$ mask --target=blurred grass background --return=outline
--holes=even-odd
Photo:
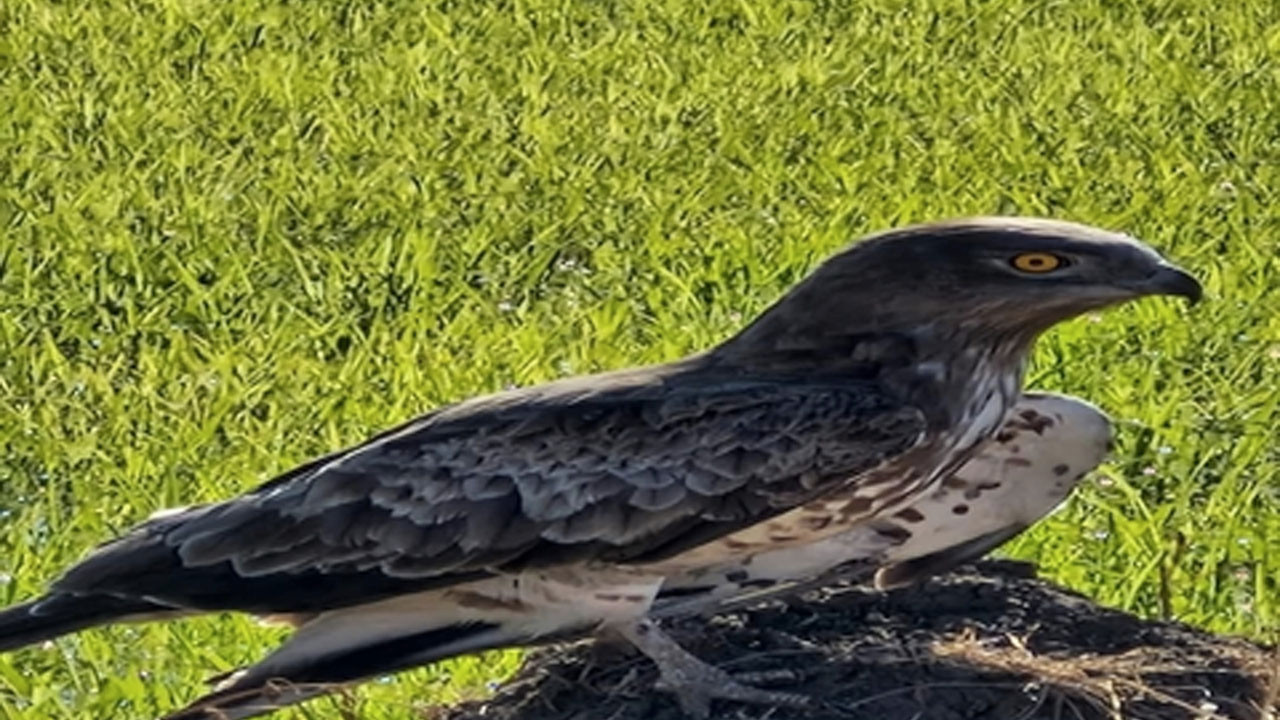
[[[737,2],[340,2],[2,0],[0,11],[0,600],[27,599],[88,548],[162,507],[222,497],[445,401],[559,376],[671,359],[722,339],[828,254],[866,231],[946,216],[985,213],[1052,215],[1134,232],[1201,275],[1211,295],[1199,308],[1154,300],[1061,327],[1039,346],[1031,384],[1087,397],[1115,415],[1121,433],[1111,462],[1061,511],[1007,550],[1039,561],[1048,575],[1109,604],[1266,640],[1280,629],[1280,457],[1275,440],[1280,362],[1277,181],[1280,156],[1280,4],[1123,1]],[[261,656],[280,634],[239,618],[99,630],[0,658],[0,718],[150,718],[199,694],[202,678]],[[280,717],[332,718],[336,706],[366,720],[402,720],[503,677],[519,658],[501,653],[402,675]]]

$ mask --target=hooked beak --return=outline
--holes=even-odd
[[[1171,264],[1165,264],[1139,284],[1136,289],[1144,294],[1181,296],[1194,305],[1202,298],[1203,290],[1199,281],[1185,271]]]

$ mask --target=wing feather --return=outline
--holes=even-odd
[[[316,575],[431,579],[447,586],[451,579],[570,561],[627,561],[643,555],[642,549],[703,542],[787,510],[918,444],[926,430],[922,413],[894,401],[871,385],[852,382],[701,381],[682,385],[641,376],[638,381],[591,387],[566,383],[492,397],[444,409],[221,504],[196,508],[141,526],[124,542],[106,546],[58,582],[59,591],[142,595],[177,605],[216,601],[185,596],[182,584],[161,582],[167,572],[192,577],[206,569],[234,586],[237,577],[258,579],[253,588],[288,588],[271,577],[306,577],[312,589]],[[280,609],[318,601],[258,596],[249,604]],[[157,569],[158,545],[170,551],[173,567]],[[234,608],[237,594],[218,590],[216,602]],[[131,568],[131,558],[146,556],[146,569]]]

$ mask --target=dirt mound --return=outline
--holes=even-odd
[[[1262,720],[1276,717],[1278,654],[1241,639],[1215,637],[1180,624],[1149,621],[1097,605],[1079,595],[1036,579],[1029,564],[989,562],[909,589],[880,593],[856,586],[841,586],[708,619],[690,618],[664,626],[689,650],[726,670],[780,676],[770,687],[807,694],[815,700],[811,708],[767,708],[718,703],[712,716],[746,720],[1052,720],[1208,720],[1212,718]],[[549,647],[530,654],[524,669],[493,698],[440,712],[437,717],[449,720],[673,720],[684,717],[671,697],[652,688],[657,674],[645,659],[596,642]]]

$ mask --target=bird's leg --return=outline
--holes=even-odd
[[[710,714],[710,704],[713,698],[760,705],[802,707],[810,705],[810,698],[800,694],[771,691],[743,684],[734,676],[699,659],[687,651],[665,633],[650,618],[642,618],[613,628],[656,664],[661,676],[656,687],[674,694],[685,713],[696,718],[707,718]]]
[[[844,582],[864,583],[873,578],[877,565],[859,559],[829,569],[807,580],[778,579],[775,584],[760,588],[747,588],[735,593],[718,592],[719,588],[697,596],[664,600],[661,595],[649,613],[650,617],[665,619],[701,615],[710,616],[747,606],[755,605],[772,600],[789,601],[805,593]]]
[[[877,566],[860,558],[829,569],[807,580],[784,582],[752,592],[746,592],[726,599],[721,603],[720,612],[775,599],[785,602],[792,600],[803,594],[845,582],[864,584],[873,577]]]

